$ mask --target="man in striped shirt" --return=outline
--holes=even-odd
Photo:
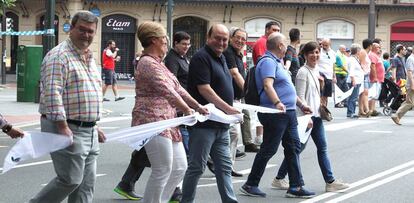
[[[96,172],[96,160],[99,153],[98,141],[103,142],[105,137],[102,131],[96,126],[96,122],[100,119],[102,107],[102,96],[101,77],[89,47],[96,33],[98,18],[89,11],[79,11],[74,16],[71,22],[69,38],[54,48],[45,56],[41,68],[41,95],[39,111],[42,115],[41,120],[41,131],[50,132],[72,137],[74,141],[72,145],[64,149],[51,153],[55,171],[57,176],[34,197],[29,201],[32,203],[43,202],[61,202],[68,196],[68,202],[75,202],[92,203]]]

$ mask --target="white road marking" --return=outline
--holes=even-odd
[[[238,172],[244,175],[249,174],[251,170],[251,168],[247,169],[239,171]],[[266,165],[266,169],[269,168],[274,167],[277,165],[273,164],[268,164]]]
[[[359,186],[375,180],[383,177],[393,173],[402,169],[410,167],[414,165],[414,160],[413,160],[411,161],[410,161],[392,168],[382,172],[375,174],[371,176],[350,184],[350,187],[344,190],[341,190],[341,192],[344,192],[352,189]],[[323,200],[335,195],[339,194],[337,193],[331,192],[329,192],[322,194],[308,200],[306,200],[299,203],[311,203]]]
[[[25,164],[18,165],[12,168],[21,168],[29,166],[33,166],[38,165],[50,163],[53,161],[51,160],[45,160],[47,161],[42,161],[36,162]],[[4,168],[0,168],[1,172],[3,169]]]
[[[213,183],[209,184],[197,185],[197,188],[208,187],[217,186],[217,183]],[[232,182],[233,184],[238,183],[245,182],[245,180],[232,180]]]
[[[99,128],[102,130],[111,130],[118,129],[121,127],[111,127],[107,126],[109,127],[100,126]]]
[[[365,130],[362,132],[367,133],[377,133],[386,134],[390,134],[393,132],[391,131],[381,131],[377,130],[379,131],[373,130]]]
[[[344,122],[331,124],[325,125],[325,131],[337,131],[342,130],[344,129],[358,126],[363,125],[371,124],[376,122],[378,121],[372,120],[353,120],[355,121]]]
[[[1,146],[0,144],[0,148],[7,148],[9,146]]]
[[[105,176],[108,174],[96,174],[96,177],[100,177]]]
[[[334,203],[338,202],[343,201],[350,198],[360,194],[368,191],[375,188],[385,184],[402,177],[414,172],[414,167],[413,167],[386,178],[373,183],[359,189],[351,192],[347,194],[341,196],[337,198],[331,200],[326,203]]]

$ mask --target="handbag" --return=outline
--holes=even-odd
[[[319,110],[320,116],[322,120],[330,121],[334,119],[333,118],[332,114],[329,110],[325,105],[321,103],[320,106]],[[310,72],[308,73],[310,73],[313,80],[316,86],[317,87],[318,87],[315,79],[313,76],[312,72],[310,71],[308,67],[305,68]],[[320,90],[317,91],[319,96],[320,96]]]

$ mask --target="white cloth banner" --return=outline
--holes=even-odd
[[[304,144],[306,143],[310,135],[312,128],[308,129],[307,128],[309,121],[310,120],[312,116],[311,114],[306,114],[308,115],[301,116],[297,118],[298,124],[298,126],[297,126],[299,138],[301,143]]]
[[[24,132],[24,137],[18,140],[16,144],[10,150],[4,160],[3,169],[2,173],[5,173],[21,162],[24,161],[35,158],[37,158],[55,151],[68,147],[72,142],[73,138],[68,136],[50,133],[42,132]]]
[[[347,92],[344,93],[335,83],[335,103],[337,104],[341,102],[347,98],[351,95],[354,88],[355,87],[350,88]]]
[[[369,88],[368,93],[368,98],[371,99],[378,99],[381,92],[381,83],[373,83],[371,87]]]
[[[240,109],[243,109],[247,110],[252,111],[263,113],[284,113],[281,110],[258,106],[247,104],[237,103],[233,103],[233,107]]]
[[[232,115],[228,115],[218,109],[213,104],[209,104],[205,106],[209,110],[209,114],[205,116],[198,113],[192,115],[181,117],[155,122],[145,124],[128,128],[105,135],[107,138],[106,142],[117,141],[127,144],[129,146],[137,150],[141,149],[150,139],[168,128],[175,127],[181,125],[187,125],[191,126],[199,122],[203,122],[209,119],[215,121],[230,124],[240,122],[243,120],[243,114]],[[72,142],[72,137],[42,132],[25,132],[25,136],[16,143],[9,152],[5,159],[3,167],[3,173],[8,171],[20,162],[34,158],[37,158],[55,151],[68,147]]]

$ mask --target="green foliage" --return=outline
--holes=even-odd
[[[16,0],[0,0],[1,4],[0,5],[0,15],[3,15],[3,7],[7,8],[14,7],[15,5]]]

